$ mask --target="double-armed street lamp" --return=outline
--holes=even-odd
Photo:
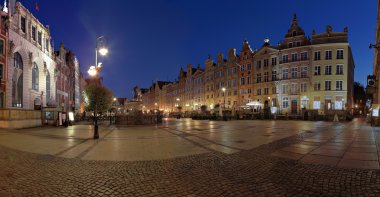
[[[101,62],[98,62],[98,53],[103,56],[104,56],[108,54],[108,50],[106,46],[106,44],[105,37],[103,36],[96,38],[95,57],[95,66],[90,66],[88,73],[91,77],[94,77],[94,79],[96,90],[98,86],[99,77],[99,73],[102,69],[103,65]],[[95,96],[94,113],[94,124],[95,122],[94,129],[94,134],[93,138],[96,139],[100,138],[99,137],[98,127],[97,114],[97,105],[98,103],[97,98],[98,100],[97,96]]]

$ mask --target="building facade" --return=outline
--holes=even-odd
[[[0,57],[0,62],[4,66],[0,68],[2,75],[0,93],[0,107],[10,109],[25,109],[29,110],[38,109],[42,107],[63,107],[62,111],[73,111],[77,112],[80,108],[81,101],[80,78],[80,72],[79,63],[73,52],[67,51],[62,44],[57,52],[55,52],[49,27],[48,25],[44,25],[25,7],[20,2],[11,0],[9,9],[4,6],[8,12],[2,12],[2,24],[4,28],[0,34],[0,48],[5,47],[3,51],[4,55]]]
[[[377,17],[376,31],[374,49],[374,56],[373,75],[374,73],[376,83],[375,83],[374,87],[369,86],[369,88],[367,88],[367,91],[372,88],[373,91],[371,92],[373,101],[372,100],[373,104],[376,104],[375,108],[379,109],[380,99],[380,90],[379,92],[380,84],[380,0],[378,0]],[[370,46],[371,48],[373,47],[371,46]]]
[[[49,26],[45,26],[38,21],[20,2],[16,2],[13,9],[10,10],[9,15],[9,38],[7,64],[7,76],[9,83],[7,83],[6,108],[34,109],[37,106],[46,106],[47,101],[55,100],[55,85],[54,80],[56,64],[54,60],[54,52],[53,47],[51,44],[51,38]]]
[[[8,26],[7,22],[8,14],[4,10],[0,10],[0,18],[1,16],[0,23],[0,109],[5,107],[5,103],[6,91],[7,83],[9,83],[7,80],[7,58],[8,52],[7,54],[8,32]]]
[[[355,66],[350,46],[348,42],[348,30],[346,27],[343,32],[333,32],[332,27],[328,25],[325,32],[318,34],[313,32],[312,39],[313,43],[311,48],[313,55],[312,63],[313,69],[312,82],[314,89],[310,93],[310,98],[313,108],[323,112],[336,109],[337,110],[347,110],[352,111],[354,106],[353,96],[354,80],[354,70]]]
[[[181,68],[178,81],[164,85],[165,93],[170,95],[171,99],[165,99],[168,103],[155,101],[155,109],[165,108],[169,112],[174,111],[173,104],[180,106],[183,112],[196,112],[201,110],[201,106],[208,111],[212,111],[216,107],[221,107],[225,110],[234,112],[247,110],[253,113],[269,109],[272,113],[301,115],[306,110],[313,110],[321,114],[326,114],[330,111],[337,110],[344,110],[352,112],[353,108],[354,61],[348,39],[348,29],[344,28],[343,32],[333,32],[332,27],[328,25],[325,32],[317,33],[313,30],[311,38],[307,37],[303,29],[299,25],[295,14],[284,37],[277,45],[273,46],[267,37],[264,42],[258,50],[253,50],[246,39],[238,56],[233,48],[228,51],[228,58],[224,59],[223,54],[219,53],[215,61],[209,56],[205,63],[205,69],[197,68],[187,65],[186,72]],[[152,99],[148,100],[148,94],[142,98],[148,110],[152,110]],[[156,90],[160,91],[162,87]]]
[[[63,111],[67,112],[71,111],[74,112],[78,112],[80,108],[80,101],[81,97],[80,92],[80,72],[79,63],[73,52],[66,49],[62,42],[58,51],[55,51],[55,57],[56,67],[55,71],[56,87],[56,104],[61,107],[62,107]]]

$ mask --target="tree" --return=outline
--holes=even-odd
[[[359,102],[365,103],[366,99],[366,94],[364,86],[358,82],[354,82],[354,102],[357,103],[361,103]]]
[[[105,112],[109,110],[111,108],[113,100],[113,95],[112,91],[101,85],[99,86],[94,85],[90,85],[85,88],[84,93],[84,102],[86,111],[95,111],[95,110],[99,113]]]
[[[368,100],[364,86],[358,82],[354,82],[354,114],[355,114],[365,113],[367,98]]]

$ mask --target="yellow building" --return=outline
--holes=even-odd
[[[332,32],[331,26],[327,26],[325,32],[317,34],[313,31],[312,40],[313,44],[312,49],[313,54],[312,61],[313,70],[312,77],[313,90],[310,92],[311,108],[316,109],[321,113],[325,114],[329,110],[346,110],[351,112],[353,107],[353,95],[354,73],[354,62],[350,46],[348,42],[347,29],[346,27],[343,32]]]
[[[252,62],[253,66],[252,79],[253,83],[252,94],[252,98],[249,102],[251,106],[253,106],[254,111],[257,112],[261,109],[266,109],[270,107],[278,107],[277,105],[276,82],[278,79],[278,57],[277,59],[278,52],[277,48],[270,45],[269,43],[269,39],[265,39],[264,44],[259,50],[255,52]]]

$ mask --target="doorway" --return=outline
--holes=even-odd
[[[291,105],[291,113],[293,114],[297,114],[298,110],[297,112],[297,100],[292,100]]]

